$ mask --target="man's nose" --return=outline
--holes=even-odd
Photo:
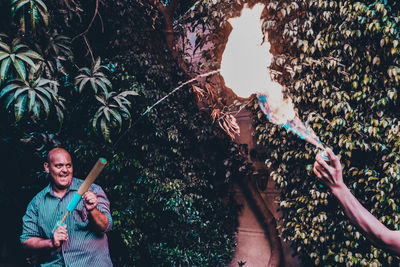
[[[67,172],[68,170],[67,166],[63,165],[65,166],[62,166],[62,170],[63,172]]]

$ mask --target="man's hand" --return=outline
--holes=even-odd
[[[68,234],[66,229],[67,227],[67,225],[63,225],[65,226],[58,226],[54,232],[53,235],[53,244],[55,247],[59,247],[61,245],[62,241],[67,241],[68,239]]]
[[[325,184],[332,190],[345,186],[342,175],[342,168],[338,157],[329,148],[325,150],[330,160],[331,161],[327,162],[318,154],[316,157],[316,160],[314,164],[314,168],[313,169],[316,176]]]
[[[97,195],[90,191],[85,192],[82,197],[84,200],[84,204],[87,210],[90,211],[91,211],[96,208],[98,204],[98,200]]]

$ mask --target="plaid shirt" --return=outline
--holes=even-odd
[[[46,255],[42,266],[50,266],[54,267],[58,266],[79,267],[89,266],[104,267],[113,266],[109,254],[107,234],[104,234],[112,229],[112,219],[110,213],[110,204],[104,192],[100,186],[93,184],[89,189],[98,196],[98,203],[97,208],[108,217],[108,226],[104,233],[99,233],[91,231],[89,227],[88,212],[85,207],[83,201],[79,202],[75,210],[69,214],[65,221],[67,226],[68,240],[63,242],[61,247],[50,252]],[[77,191],[83,180],[73,178],[72,182],[65,195],[61,199],[55,196],[50,184],[37,194],[31,201],[23,218],[23,229],[20,238],[21,243],[32,237],[39,237],[44,239],[48,239],[52,238],[52,231],[57,222],[66,214],[68,204]]]

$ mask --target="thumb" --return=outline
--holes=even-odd
[[[341,167],[339,159],[330,148],[327,148],[326,151],[330,160],[331,166],[335,168],[336,169],[340,167]]]

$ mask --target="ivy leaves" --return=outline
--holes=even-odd
[[[296,1],[298,8],[293,13],[292,1],[275,1],[268,5],[269,15],[264,26],[273,47],[278,47],[275,61],[271,67],[285,73],[276,78],[286,86],[302,117],[317,134],[325,145],[333,147],[336,153],[340,155],[347,183],[356,196],[383,222],[391,229],[399,229],[395,199],[399,198],[398,190],[399,150],[399,133],[398,108],[399,102],[397,94],[399,81],[398,24],[399,5],[393,1],[390,5],[382,1],[375,1],[368,5],[362,2],[342,1]],[[297,137],[258,118],[256,132],[259,142],[270,150],[268,164],[273,170],[271,177],[282,190],[281,208],[284,212],[282,233],[285,239],[292,240],[305,263],[334,266],[341,263],[347,266],[373,264],[386,265],[391,260],[389,255],[358,240],[360,235],[342,215],[332,198],[318,190],[311,166],[316,153],[313,149],[298,141]],[[328,220],[313,220],[325,211]],[[335,205],[335,209],[329,209],[330,205]],[[338,240],[331,240],[334,235]]]

